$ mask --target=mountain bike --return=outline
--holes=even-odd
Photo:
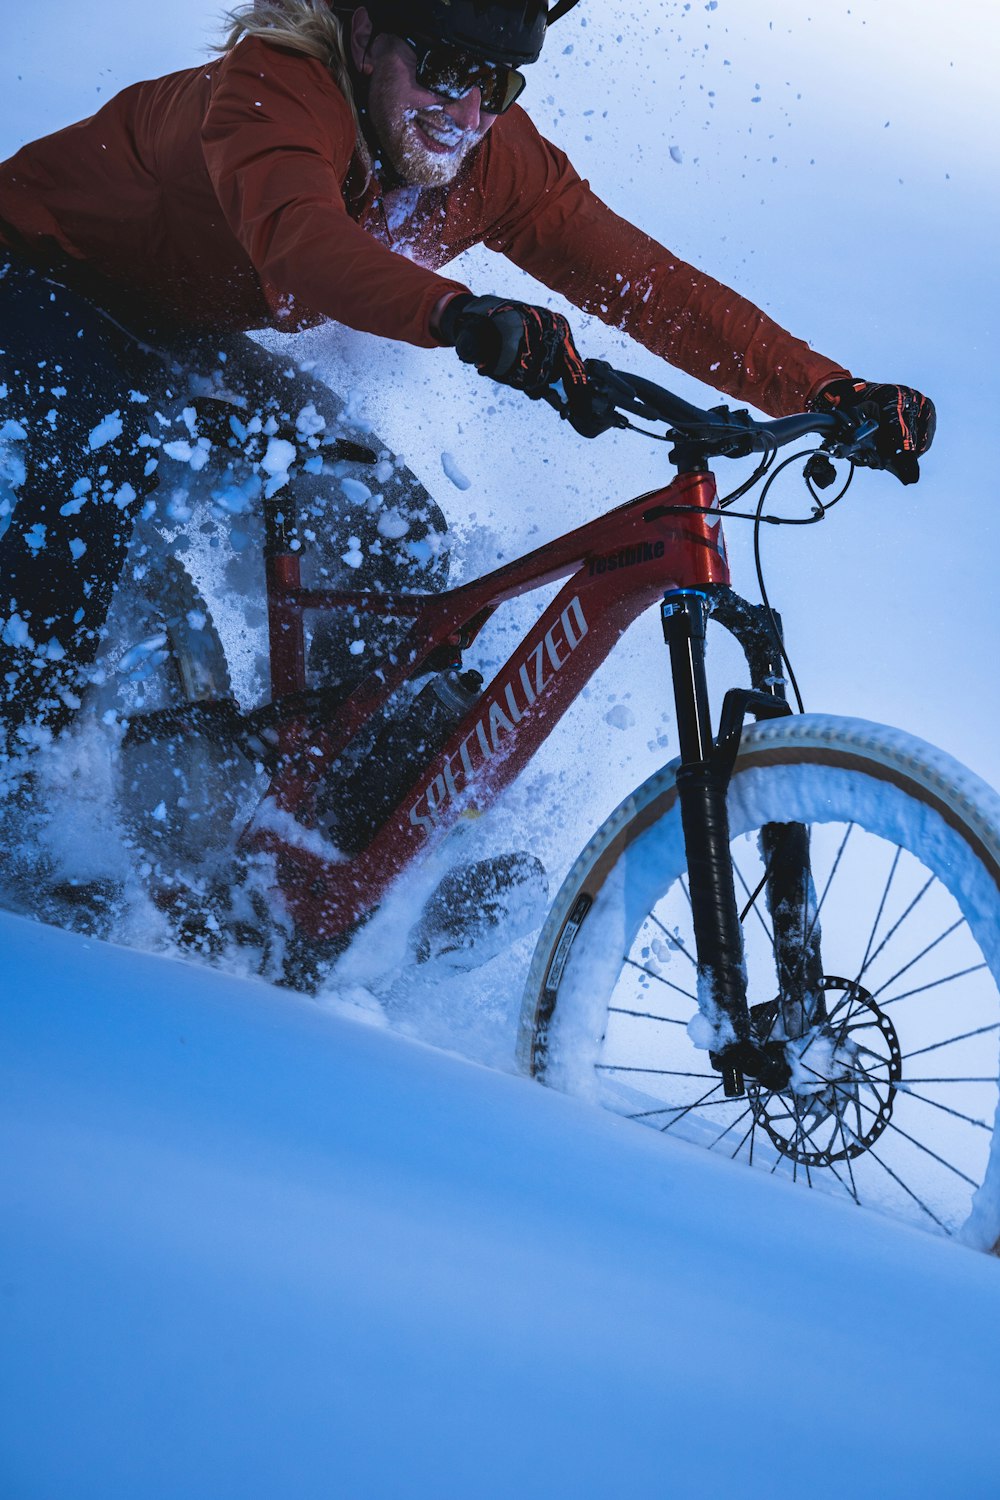
[[[175,666],[174,702],[127,715],[121,747],[124,798],[154,845],[201,851],[200,901],[211,932],[247,936],[284,923],[286,980],[308,989],[322,961],[344,948],[403,872],[427,855],[460,819],[485,809],[517,776],[640,612],[658,608],[669,659],[680,755],[627,798],[595,834],[571,869],[544,922],[525,987],[517,1051],[519,1068],[538,1081],[580,1094],[666,1133],[992,1250],[1000,1237],[1000,1172],[991,1155],[997,1098],[1000,962],[1000,798],[961,766],[910,736],[868,723],[792,712],[780,616],[732,591],[722,528],[724,512],[764,522],[764,499],[782,447],[809,438],[806,478],[821,516],[834,460],[860,457],[871,432],[832,412],[759,422],[723,406],[703,412],[649,381],[588,361],[593,398],[609,425],[647,424],[670,443],[671,480],[480,578],[437,594],[330,589],[303,580],[307,530],[296,510],[296,476],[263,502],[271,701],[245,713],[236,702],[209,615],[176,565],[161,574],[163,632],[155,640]],[[333,619],[374,619],[384,636],[376,666],[332,686],[310,681],[310,641]],[[557,583],[562,585],[488,684],[465,664],[485,624],[505,602]],[[709,621],[729,632],[744,651],[750,681],[727,692],[715,721],[705,671]],[[720,502],[711,463],[758,454],[755,475]],[[246,458],[246,433],[224,411],[201,412],[221,450]],[[159,903],[191,923],[191,892],[162,877]],[[328,439],[313,432],[297,457],[315,471]],[[756,482],[765,486],[755,512],[732,510]],[[475,880],[451,892],[458,907],[483,898]],[[248,896],[236,869],[265,872]],[[146,868],[153,888],[162,872],[151,855]],[[229,828],[240,824],[234,863]]]

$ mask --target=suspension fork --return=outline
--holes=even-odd
[[[773,1089],[783,1087],[790,1076],[782,1041],[806,1030],[815,1005],[807,1006],[805,998],[813,981],[812,966],[804,965],[804,938],[814,939],[818,962],[818,935],[805,829],[797,824],[766,825],[761,838],[774,934],[783,1027],[780,1038],[755,1036],[748,1004],[742,933],[731,859],[727,793],[746,713],[770,718],[790,712],[780,688],[780,665],[768,660],[750,663],[756,685],[750,690],[733,690],[725,696],[718,740],[713,737],[705,665],[706,625],[714,606],[737,599],[731,592],[682,589],[666,594],[660,614],[670,655],[680,751],[676,780],[686,852],[697,959],[700,1009],[714,1022],[718,1039],[712,1054],[713,1065],[721,1072],[727,1098],[743,1094],[745,1072]],[[760,646],[759,634],[751,644],[755,650]]]
[[[706,628],[711,608],[709,596],[700,590],[680,589],[665,595],[661,610],[664,638],[669,649],[681,760],[676,779],[687,860],[698,969],[699,1007],[715,1024],[720,1039],[712,1062],[722,1073],[725,1095],[736,1098],[743,1093],[743,1070],[751,1042],[743,947],[729,847],[729,829],[726,799],[728,775],[718,764],[712,730],[705,663]]]
[[[826,1016],[818,904],[812,877],[808,829],[801,823],[773,823],[763,825],[759,833],[760,851],[766,874],[766,900],[771,919],[782,1034],[789,1039],[798,1038]],[[786,703],[781,647],[782,633],[780,614],[748,602],[724,586],[711,591],[713,618],[731,633],[742,648],[747,661],[753,692]],[[716,752],[727,760],[730,773],[738,752],[743,719],[741,693],[727,694]]]

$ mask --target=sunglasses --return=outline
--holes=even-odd
[[[522,73],[504,65],[485,62],[449,45],[427,39],[406,36],[401,39],[416,52],[416,81],[422,88],[451,100],[460,100],[474,87],[480,90],[483,112],[495,115],[503,114],[516,101],[527,83]]]

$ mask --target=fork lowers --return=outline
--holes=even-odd
[[[665,595],[661,610],[664,638],[670,653],[681,762],[676,779],[690,883],[690,896],[698,962],[700,999],[704,1002],[706,989],[724,1041],[711,1060],[722,1074],[726,1096],[737,1097],[744,1092],[743,1067],[756,1061],[748,1010],[742,937],[731,861],[727,802],[728,768],[715,756],[705,666],[706,625],[712,607],[707,595],[697,590],[677,590]]]

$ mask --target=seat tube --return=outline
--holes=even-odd
[[[298,527],[292,499],[283,495],[281,502],[272,497],[264,502],[265,538],[265,570],[266,576],[272,697],[302,690],[306,684],[304,627],[301,607],[288,601],[301,587],[301,566],[299,553],[292,545]]]
[[[716,1028],[719,1041],[712,1055],[729,1052],[731,1060],[749,1040],[750,1031],[742,937],[731,860],[726,796],[728,777],[715,759],[705,663],[706,628],[711,608],[708,596],[697,589],[681,589],[665,594],[661,612],[665,642],[669,646],[681,760],[676,778],[687,861],[698,969],[699,1006]],[[743,1093],[743,1074],[734,1061],[722,1059],[721,1071],[726,1096],[737,1097]]]

